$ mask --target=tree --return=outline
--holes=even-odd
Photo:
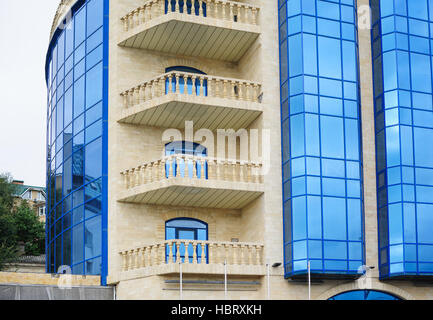
[[[44,254],[45,250],[45,233],[44,224],[40,222],[34,210],[29,207],[27,201],[23,201],[19,206],[14,209],[12,214],[13,220],[16,230],[16,238],[18,243],[24,243],[25,255],[39,255]]]
[[[44,253],[45,235],[44,224],[39,221],[36,213],[30,207],[26,201],[22,201],[14,207],[14,195],[15,185],[11,184],[12,179],[9,174],[0,174],[0,270],[4,269],[5,265],[14,261],[19,257],[19,245],[24,244],[25,255],[39,255]]]

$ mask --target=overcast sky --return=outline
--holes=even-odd
[[[43,0],[39,1],[31,0],[0,0],[0,173],[9,171],[16,180],[24,180],[26,184],[41,186],[45,186],[46,127],[46,89],[44,71],[45,59],[50,29],[59,0]]]

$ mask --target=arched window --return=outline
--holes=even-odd
[[[178,218],[171,220],[167,221],[165,225],[166,233],[166,240],[172,240],[176,239],[183,240],[208,241],[208,226],[205,222],[198,220],[190,218]],[[181,260],[185,263],[185,244],[182,243],[179,248]],[[194,248],[192,244],[188,245],[188,255],[191,263],[194,252]],[[200,244],[196,248],[196,255],[201,263],[202,249]],[[173,255],[172,260],[176,262],[177,249],[174,247],[171,253]],[[166,250],[166,254],[167,262],[169,259],[170,252],[168,246]],[[207,254],[208,249],[205,245],[205,254],[206,260],[208,255]]]
[[[201,89],[202,83],[199,77],[201,75],[207,75],[204,72],[195,68],[183,66],[175,66],[166,68],[165,73],[178,72],[182,75],[179,79],[179,92],[177,93],[192,95],[200,95],[200,91],[204,96],[208,96],[208,84],[206,79],[203,80],[203,87]],[[176,93],[176,89],[177,79],[173,75],[171,82],[171,91],[170,88],[170,81],[168,78],[166,81],[166,95],[170,92]],[[193,77],[191,76],[184,77],[181,73],[197,74],[197,77],[194,82],[195,85],[193,85]],[[185,87],[185,81],[186,80],[187,84]]]
[[[184,2],[185,0],[165,0],[165,11],[166,15],[169,11],[172,12],[177,12],[184,13]],[[187,13],[190,14],[194,13],[197,17],[200,14],[199,9],[200,5],[198,0],[186,0],[187,10]],[[202,7],[202,16],[205,17],[207,16],[207,9],[206,4],[207,3],[203,2]]]
[[[165,155],[167,156],[179,154],[180,155],[191,155],[197,157],[207,157],[207,148],[199,144],[187,141],[174,141],[166,144],[165,149]],[[188,165],[188,177],[193,179],[193,163],[191,159],[186,164],[185,159],[181,158],[180,160],[171,162],[174,177],[177,173],[177,166],[180,165],[180,176],[184,178],[185,176],[185,166]],[[202,166],[201,162],[197,161],[196,166],[197,177],[201,179]],[[208,179],[208,166],[205,161],[204,170],[205,178]],[[170,163],[166,163],[166,177],[169,178]]]
[[[353,291],[350,291],[339,294],[329,299],[330,300],[401,300],[401,299],[391,294],[379,291],[371,290],[357,290]]]

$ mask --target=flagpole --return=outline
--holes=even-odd
[[[227,300],[227,262],[225,259],[224,264],[224,292],[225,300]]]
[[[183,276],[182,263],[181,258],[179,262],[180,268],[180,300],[183,300]]]
[[[308,261],[308,292],[309,300],[311,300],[311,265],[309,259]]]

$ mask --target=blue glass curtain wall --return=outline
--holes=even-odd
[[[311,262],[312,273],[325,276],[355,276],[364,262],[363,206],[359,87],[358,72],[358,54],[356,16],[356,2],[352,0],[279,0],[281,96],[284,233],[285,276],[290,277],[306,274],[307,270],[307,260]]]
[[[372,46],[374,81],[377,169],[380,278],[399,277],[426,276],[433,275],[433,186],[433,105],[432,78],[433,40],[433,0],[375,0],[371,2],[373,15]]]
[[[72,20],[62,29],[58,29],[53,38],[47,56],[47,68],[46,72],[48,91],[47,132],[47,221],[46,228],[47,236],[46,251],[47,259],[46,272],[55,274],[61,266],[70,266],[73,274],[106,275],[107,262],[106,241],[107,212],[106,204],[107,164],[106,150],[107,140],[108,29],[108,0],[89,0],[78,2],[74,7]]]

